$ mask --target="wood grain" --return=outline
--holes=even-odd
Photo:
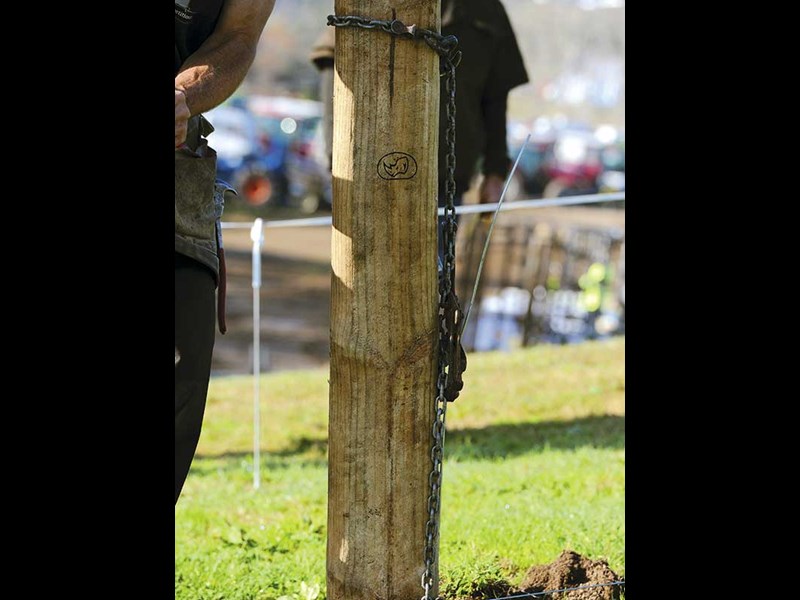
[[[423,596],[420,581],[422,575],[436,369],[436,193],[439,91],[438,57],[424,42],[399,39],[380,31],[337,27],[335,53],[332,264],[328,538],[327,574],[329,600],[415,600]],[[439,31],[439,0],[336,0],[336,14],[399,20]]]

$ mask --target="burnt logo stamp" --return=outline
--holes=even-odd
[[[378,174],[382,179],[389,180],[411,179],[417,174],[417,164],[415,158],[409,154],[401,152],[393,152],[383,156],[378,162],[377,168]]]

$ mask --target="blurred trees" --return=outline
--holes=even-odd
[[[519,41],[532,82],[511,92],[509,111],[512,117],[522,119],[561,113],[570,118],[596,123],[606,122],[624,126],[625,94],[625,13],[620,0],[503,0]],[[309,48],[326,23],[326,16],[333,13],[333,0],[279,0],[261,43],[256,61],[243,87],[242,92],[317,98],[318,74],[308,60]],[[618,6],[587,10],[588,6]]]

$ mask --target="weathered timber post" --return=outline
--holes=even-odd
[[[421,579],[423,572],[435,397],[438,331],[437,327],[436,212],[439,75],[437,54],[421,40],[402,39],[379,30],[336,27],[333,156],[333,203],[327,582],[328,600],[417,600],[422,596]],[[439,32],[440,0],[335,0],[336,15],[400,21]]]

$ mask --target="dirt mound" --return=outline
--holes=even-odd
[[[615,582],[620,580],[604,560],[593,560],[585,558],[573,551],[564,550],[555,561],[547,565],[536,565],[529,568],[525,575],[518,591],[528,593]],[[617,600],[620,596],[619,586],[590,588],[550,595],[549,597],[558,600]]]
[[[573,551],[564,550],[555,561],[546,565],[534,565],[528,569],[519,587],[515,587],[504,581],[494,580],[475,589],[467,596],[460,596],[452,600],[482,600],[528,593],[532,593],[610,583],[621,580],[619,576],[610,569],[606,561],[588,559]],[[620,600],[624,586],[616,586],[592,587],[542,596],[545,600]]]

